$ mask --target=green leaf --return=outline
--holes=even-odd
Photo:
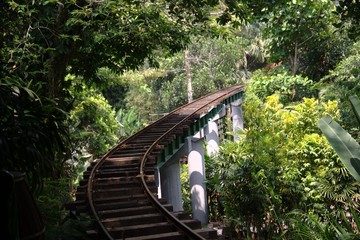
[[[345,166],[356,180],[360,183],[360,145],[352,138],[350,134],[345,131],[340,125],[329,116],[325,116],[318,121],[321,130],[326,137],[329,142],[336,152]]]
[[[354,112],[357,120],[359,124],[360,127],[360,101],[358,97],[354,95],[355,96],[350,96],[349,99]]]

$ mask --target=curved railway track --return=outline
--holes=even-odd
[[[122,141],[99,160],[93,162],[84,175],[76,194],[76,207],[78,212],[88,212],[93,218],[95,223],[92,229],[87,232],[89,237],[93,239],[209,239],[216,238],[216,231],[209,229],[202,229],[200,222],[192,219],[185,212],[172,212],[172,206],[163,199],[158,199],[154,173],[158,158],[166,146],[172,142],[175,138],[181,136],[200,118],[201,114],[206,113],[211,109],[243,89],[243,85],[236,85],[207,95],[177,109],[128,138]]]

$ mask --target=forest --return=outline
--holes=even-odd
[[[245,128],[235,133],[228,133],[216,156],[206,156],[206,168],[210,221],[225,225],[231,239],[360,239],[360,102],[360,2],[356,0],[281,0],[277,1],[221,0],[188,1],[184,0],[41,0],[2,0],[0,6],[0,170],[23,172],[42,215],[46,228],[46,239],[87,239],[84,232],[90,219],[71,215],[64,205],[74,200],[74,193],[83,173],[91,161],[100,157],[120,141],[179,106],[213,91],[236,84],[245,84],[245,95],[243,106]],[[182,180],[184,209],[189,209],[189,194],[186,166],[183,166]],[[328,133],[335,128],[339,129],[340,140],[336,141]],[[345,156],[341,143],[351,155],[352,162]]]

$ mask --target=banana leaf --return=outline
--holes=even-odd
[[[340,159],[345,166],[349,171],[354,178],[360,183],[360,146],[350,134],[346,131],[335,121],[329,116],[325,116],[318,121],[321,130],[326,137],[329,142],[338,155]]]

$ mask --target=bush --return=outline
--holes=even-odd
[[[295,209],[301,209],[306,212],[311,212],[320,216],[330,212],[334,214],[336,210],[335,206],[344,206],[341,202],[359,190],[359,186],[353,181],[333,150],[322,135],[316,121],[322,116],[328,114],[337,119],[339,114],[336,102],[321,103],[313,98],[304,98],[302,102],[286,107],[280,103],[279,95],[268,96],[264,103],[254,95],[249,95],[244,102],[244,113],[246,128],[239,136],[239,142],[226,142],[221,148],[218,157],[214,160],[212,176],[215,181],[217,194],[222,197],[225,209],[225,217],[239,232],[243,231],[250,235],[251,230],[256,231],[260,238],[271,238],[271,236],[285,232],[284,225],[286,214]]]
[[[110,105],[100,93],[92,89],[83,88],[83,91],[77,94],[74,108],[70,111],[69,122],[71,129],[71,136],[73,144],[73,151],[82,151],[80,150],[85,147],[85,151],[97,157],[103,154],[113,146],[118,140],[117,136],[120,126],[115,117],[115,112]]]
[[[258,70],[254,72],[251,80],[251,84],[247,88],[247,92],[251,92],[257,96],[263,101],[265,101],[266,97],[277,93],[280,97],[280,101],[284,104],[292,102],[300,101],[304,97],[310,97],[315,96],[316,92],[310,90],[314,82],[306,77],[303,77],[299,75],[294,76],[290,73],[286,71],[283,67],[279,67],[279,68],[265,72],[262,70]]]

